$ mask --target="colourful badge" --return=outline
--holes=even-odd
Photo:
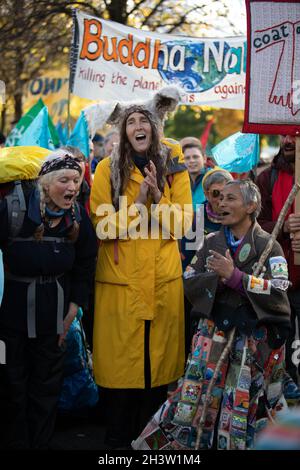
[[[249,276],[249,279],[247,289],[250,292],[257,294],[263,294],[270,295],[271,287],[271,282],[265,279],[258,278],[254,276]]]
[[[285,291],[289,288],[290,282],[286,279],[273,279],[270,281],[273,288],[278,289],[284,291]]]
[[[226,432],[220,432],[219,430],[218,437],[218,449],[221,450],[229,450],[230,448],[230,434]]]
[[[189,264],[186,268],[185,272],[183,274],[184,279],[188,279],[195,276],[196,272],[194,268],[192,268]]]
[[[251,245],[248,243],[246,243],[241,249],[239,253],[239,257],[238,257],[240,262],[244,262],[248,257],[251,249]]]
[[[201,363],[197,361],[192,359],[189,364],[186,374],[186,378],[189,380],[194,380],[199,381],[203,379],[204,377],[204,371],[202,367],[201,369]]]
[[[196,411],[196,406],[192,404],[180,402],[178,402],[176,410],[173,421],[172,421],[174,424],[189,425],[191,424]]]
[[[284,257],[280,256],[276,256],[278,257],[273,257],[269,259],[271,274],[273,278],[281,278],[288,279],[288,268],[287,263]]]
[[[182,397],[181,395],[182,401],[183,401],[187,403],[196,404],[199,398],[200,398],[201,388],[201,384],[197,383],[197,382],[185,380],[183,384],[182,391]]]

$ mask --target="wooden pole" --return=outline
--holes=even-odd
[[[295,160],[295,182],[300,182],[300,137],[296,135],[296,139]],[[295,213],[300,213],[300,194],[298,193],[295,200]],[[295,265],[300,265],[300,253],[294,253],[294,261]],[[300,232],[296,232],[294,236],[294,239],[300,239]]]
[[[70,104],[71,98],[70,81],[70,76],[69,79],[68,96],[67,117],[67,136],[69,140],[70,134]]]
[[[286,215],[295,198],[298,194],[300,187],[299,183],[295,183],[282,209],[275,225],[273,231],[265,249],[257,265],[253,274],[255,276],[259,275],[262,269],[267,258],[271,251],[275,241],[284,223]]]

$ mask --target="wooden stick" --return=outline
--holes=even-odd
[[[223,365],[226,361],[231,350],[235,336],[236,328],[234,327],[229,334],[227,343],[216,365],[213,375],[207,388],[205,399],[200,420],[198,425],[195,449],[199,451],[200,441],[202,436],[208,409],[211,399],[211,395],[219,373]],[[288,197],[284,205],[281,210],[280,214],[269,240],[254,270],[253,275],[258,276],[262,269],[267,258],[271,251],[280,230],[284,222],[287,213],[294,199],[300,188],[300,184],[295,184],[290,192]]]
[[[195,447],[196,450],[199,450],[200,442],[203,432],[203,427],[204,427],[208,409],[211,399],[211,394],[219,373],[222,366],[225,362],[230,352],[233,342],[236,330],[236,328],[234,328],[230,331],[227,343],[217,363],[212,377],[208,386],[202,411],[201,417],[199,421],[197,432],[197,437]]]
[[[275,225],[270,238],[261,256],[253,274],[255,276],[259,275],[263,267],[265,262],[273,247],[274,243],[277,238],[280,231],[284,223],[286,215],[296,196],[300,188],[300,185],[297,183],[295,183],[281,211],[278,219]]]

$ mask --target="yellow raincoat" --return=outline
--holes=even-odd
[[[91,215],[98,234],[103,240],[100,245],[96,271],[95,316],[94,324],[93,359],[96,382],[103,387],[112,388],[144,388],[144,352],[145,320],[151,320],[149,350],[151,369],[151,388],[167,384],[179,378],[184,372],[184,300],[180,254],[174,232],[185,223],[185,230],[192,224],[192,199],[188,172],[182,168],[183,158],[180,145],[176,142],[167,139],[162,141],[171,148],[174,167],[181,167],[180,171],[172,173],[172,181],[165,184],[163,195],[156,210],[168,207],[175,211],[169,222],[157,213],[153,218],[157,221],[158,233],[156,239],[152,238],[148,227],[151,199],[148,200],[148,222],[146,216],[146,227],[147,239],[135,238],[127,234],[126,225],[132,228],[138,216],[134,202],[139,193],[140,185],[144,178],[137,167],[133,169],[124,196],[127,196],[127,202],[116,214],[104,215],[103,204],[111,205],[110,158],[106,158],[98,164],[91,193]],[[162,238],[162,226],[172,234],[167,240]],[[180,209],[187,205],[182,224],[180,220]],[[132,213],[127,210],[131,205]]]

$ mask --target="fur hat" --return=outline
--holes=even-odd
[[[118,103],[115,107],[108,120],[108,123],[120,128],[127,117],[134,112],[143,112],[143,111],[152,115],[152,120],[159,126],[163,125],[167,113],[175,110],[182,96],[179,88],[175,86],[169,86],[163,88],[155,94],[153,98],[147,101],[131,103]]]
[[[88,123],[91,136],[99,129],[103,127],[105,123],[110,124],[120,131],[124,122],[131,113],[138,112],[145,114],[155,127],[157,129],[161,128],[168,112],[176,111],[175,110],[184,93],[178,86],[168,86],[163,88],[154,95],[152,99],[146,101],[126,102],[115,102],[95,104],[87,107],[83,110]],[[116,208],[122,188],[122,179],[120,174],[119,161],[120,156],[119,149],[119,145],[115,145],[111,157],[111,178],[113,202]],[[165,165],[167,158],[167,150],[162,145],[161,157]]]
[[[184,93],[178,86],[166,86],[156,93],[152,99],[145,101],[125,102],[118,102],[114,101],[110,102],[93,104],[83,109],[84,114],[88,124],[90,136],[92,139],[97,130],[102,128],[106,124],[110,124],[120,129],[124,120],[133,112],[141,112],[145,111],[151,114],[153,119],[157,125],[163,125],[163,123],[167,113],[175,110]]]

